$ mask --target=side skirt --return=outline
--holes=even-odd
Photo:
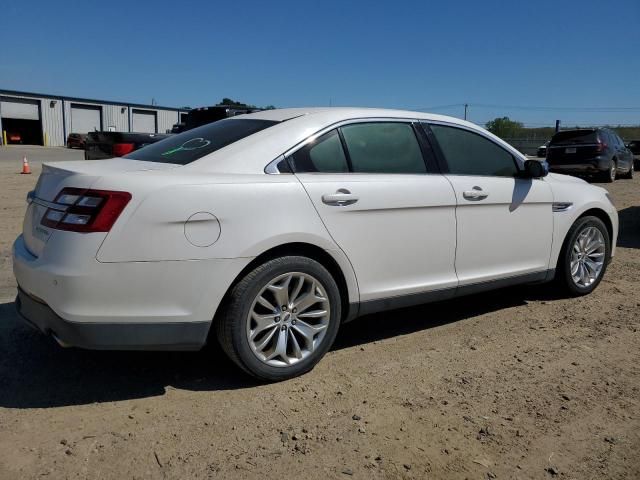
[[[544,283],[553,279],[555,275],[555,268],[538,272],[504,278],[483,282],[444,289],[385,298],[350,304],[348,314],[345,319],[345,323],[360,316],[389,310],[402,308],[460,297],[521,284],[527,284]]]

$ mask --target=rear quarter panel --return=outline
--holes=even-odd
[[[331,238],[299,181],[292,175],[240,174],[231,175],[207,174],[178,176],[164,172],[156,172],[152,175],[133,174],[119,178],[105,178],[94,188],[111,188],[133,192],[133,199],[104,241],[95,257],[102,263],[127,262],[190,261],[216,259],[246,259],[245,265],[252,259],[270,249],[288,243],[300,242],[312,244],[326,250],[340,266],[347,283],[349,300],[355,302],[359,298],[356,278],[348,259]],[[208,246],[198,247],[189,242],[185,233],[185,224],[190,217],[198,212],[208,212],[216,217],[220,231],[217,241]],[[231,283],[239,271],[224,281]]]

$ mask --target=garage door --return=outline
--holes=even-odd
[[[132,132],[156,133],[156,113],[152,111],[139,110],[133,109],[132,112],[132,121],[133,125]]]
[[[0,121],[2,133],[0,131],[0,142],[1,144],[5,136],[8,144],[39,145],[43,145],[43,134],[42,123],[40,119],[40,100],[25,99],[12,97],[0,97]]]
[[[39,120],[40,118],[39,110],[40,102],[39,100],[33,100],[17,99],[5,97],[0,97],[0,110],[2,118],[26,120]]]
[[[71,104],[71,133],[86,133],[98,130],[99,132],[101,129],[101,107],[77,104]]]

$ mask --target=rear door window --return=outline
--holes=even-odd
[[[409,174],[426,173],[426,165],[412,125],[408,123],[394,122],[379,122],[375,123],[361,123],[344,126],[341,129],[354,173],[405,173]]]
[[[614,140],[616,145],[619,147],[623,147],[624,145],[623,141],[621,139],[615,132],[611,132],[611,136],[612,136]]]
[[[154,162],[185,165],[201,158],[209,154],[278,123],[277,121],[250,119],[227,119],[218,121],[178,134],[169,137],[156,143],[148,145],[125,156],[124,158]]]

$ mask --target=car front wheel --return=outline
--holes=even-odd
[[[610,164],[609,165],[608,170],[602,172],[601,175],[602,181],[605,183],[612,183],[615,181],[617,174],[617,164],[615,160],[611,160]]]
[[[302,256],[288,256],[270,260],[251,271],[234,286],[216,319],[218,339],[224,351],[242,369],[261,380],[276,381],[295,377],[312,369],[326,353],[334,342],[339,327],[341,315],[341,302],[337,284],[329,272],[317,261]]]
[[[577,220],[568,232],[558,263],[556,279],[567,292],[575,297],[590,293],[597,287],[605,273],[611,254],[609,233],[602,220],[593,216],[586,216]]]

